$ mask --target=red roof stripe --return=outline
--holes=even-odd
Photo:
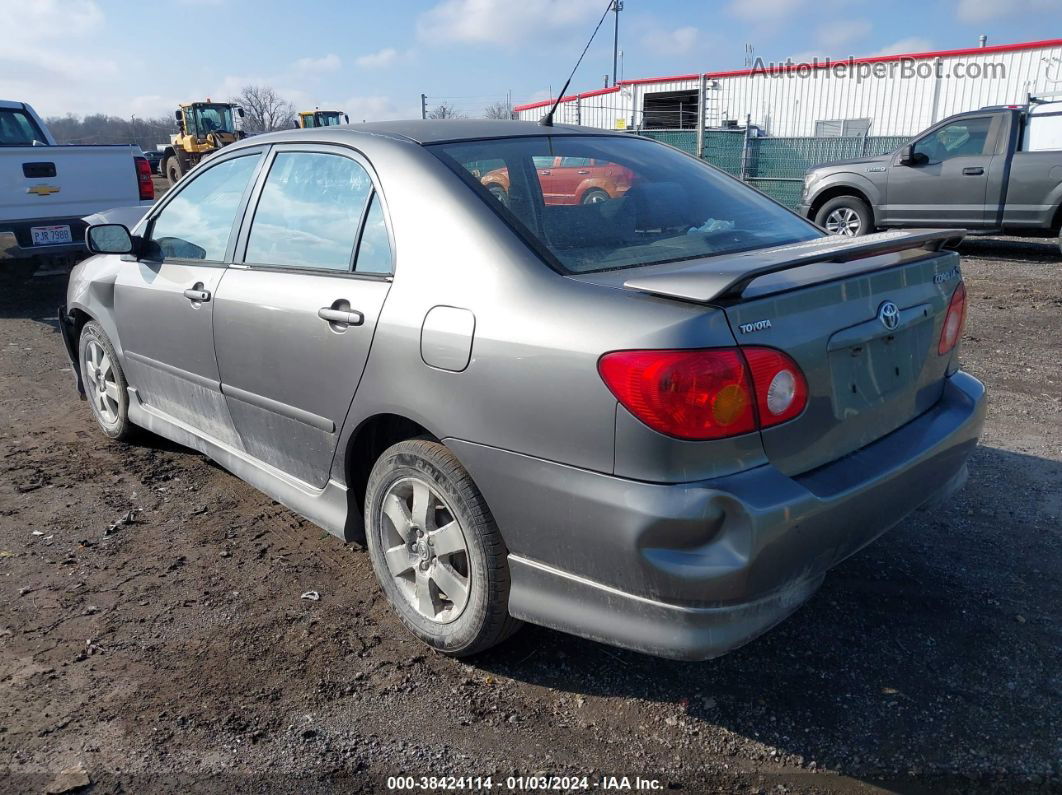
[[[804,68],[827,69],[839,64],[863,64],[889,62],[904,60],[918,60],[1009,52],[1057,47],[1062,47],[1062,38],[1038,41],[960,49],[857,58],[822,61],[816,64],[803,64],[783,65],[768,69],[747,69],[703,73],[705,77],[712,79],[745,76],[756,74],[772,74],[789,72]],[[595,96],[616,91],[623,85],[640,85],[666,82],[696,80],[702,77],[700,73],[682,75],[624,80],[615,86],[563,97],[560,102],[567,102],[580,98]],[[550,99],[514,106],[514,111],[522,111],[551,105],[555,100]]]

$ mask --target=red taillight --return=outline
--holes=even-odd
[[[135,166],[138,182],[140,200],[153,200],[155,196],[150,164],[145,157],[134,157]]]
[[[956,288],[949,303],[948,309],[944,320],[938,345],[938,355],[948,354],[957,344],[961,336],[965,321],[966,307],[966,293],[964,285],[961,281]]]
[[[807,403],[808,387],[800,368],[789,356],[775,349],[760,347],[744,347],[698,350],[667,350],[621,351],[606,354],[599,360],[599,371],[606,384],[623,406],[648,426],[662,433],[683,439],[700,440],[717,439],[745,433],[785,422],[801,414]]]
[[[621,404],[648,426],[662,433],[683,439],[700,440],[715,439],[754,431],[756,427],[750,381],[743,359],[737,349],[710,349],[706,350],[671,350],[621,351],[605,354],[599,361],[600,375]]]
[[[807,383],[800,369],[790,357],[774,348],[743,347],[742,351],[746,358],[752,378],[760,426],[765,428],[785,422],[799,415],[806,405],[808,392]]]

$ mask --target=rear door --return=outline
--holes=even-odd
[[[974,229],[993,223],[1001,196],[1002,182],[992,179],[993,190],[989,191],[990,179],[1005,118],[1003,114],[961,117],[932,130],[913,143],[913,151],[922,161],[903,166],[895,156],[890,167],[882,222],[889,226],[951,226]]]
[[[178,185],[146,225],[145,236],[148,254],[140,259],[121,263],[115,282],[115,315],[130,384],[135,387],[142,403],[221,441],[232,445],[237,441],[220,390],[220,379],[213,346],[213,311],[218,291],[233,253],[238,221],[263,158],[263,149],[250,149],[217,159]]]
[[[344,147],[292,145],[275,147],[264,178],[253,195],[239,242],[240,263],[231,268],[218,294],[214,312],[214,342],[226,404],[244,448],[261,461],[316,487],[325,486],[341,426],[363,372],[378,318],[391,283],[392,249],[383,203],[367,161]]]

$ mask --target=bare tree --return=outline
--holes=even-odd
[[[465,114],[458,111],[450,104],[443,102],[428,111],[427,117],[431,119],[464,119],[468,117]]]
[[[514,115],[511,107],[507,102],[497,101],[484,108],[484,117],[488,119],[513,119]]]
[[[171,133],[176,130],[172,116],[153,118],[132,117],[127,119],[115,116],[98,113],[80,117],[69,114],[63,117],[50,117],[45,121],[59,144],[122,144],[135,143],[145,150],[155,149],[157,145],[167,143]]]
[[[231,102],[243,108],[245,112],[244,128],[249,132],[268,132],[273,130],[289,128],[293,126],[295,110],[291,102],[281,97],[272,87],[249,85],[243,88],[238,96],[231,98]]]

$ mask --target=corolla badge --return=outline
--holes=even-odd
[[[877,316],[884,327],[889,330],[893,330],[898,326],[900,318],[900,311],[896,304],[888,300],[879,305]]]

